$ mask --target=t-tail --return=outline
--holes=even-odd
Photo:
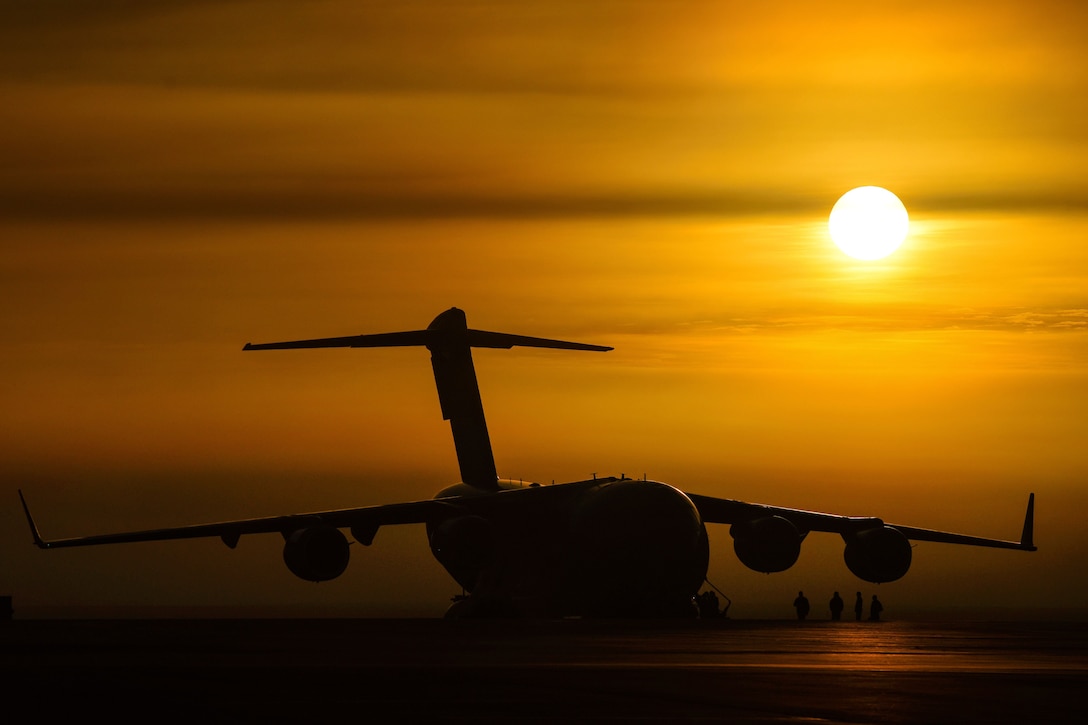
[[[593,351],[610,351],[611,347],[469,329],[464,311],[452,308],[437,316],[425,330],[259,344],[246,344],[243,350],[294,349],[336,347],[381,347],[426,346],[431,353],[431,361],[443,418],[450,421],[462,482],[482,490],[498,490],[498,478],[471,353],[473,347],[508,349],[517,346]]]

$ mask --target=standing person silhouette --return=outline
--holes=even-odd
[[[862,615],[864,608],[864,604],[861,592],[857,592],[855,601],[854,608],[855,617],[856,621],[861,621]]]
[[[795,598],[793,605],[796,610],[798,620],[804,620],[809,613],[810,607],[808,599],[804,596],[803,591],[799,591],[797,598]]]
[[[869,621],[880,621],[880,615],[883,610],[883,606],[874,593],[870,606],[870,612]]]
[[[837,621],[841,619],[841,615],[844,608],[844,603],[838,592],[836,590],[829,603],[829,607],[831,612],[831,618],[833,621]]]

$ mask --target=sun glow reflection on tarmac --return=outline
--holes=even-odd
[[[564,662],[565,666],[597,667],[606,662],[609,666],[637,668],[659,667],[718,668],[754,670],[836,670],[860,672],[1030,673],[1065,672],[1088,674],[1088,659],[1062,656],[1067,652],[1075,654],[1077,645],[1057,628],[1049,633],[1045,646],[1039,647],[1039,640],[1026,639],[1012,625],[986,624],[949,627],[902,622],[863,622],[833,623],[746,623],[671,633],[670,637],[650,638],[643,631],[609,639],[600,656]]]

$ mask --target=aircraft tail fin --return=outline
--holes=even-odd
[[[425,330],[258,344],[246,344],[243,350],[300,349],[339,347],[380,347],[425,346],[432,352],[431,360],[443,418],[450,421],[462,482],[483,490],[498,490],[498,478],[471,354],[472,347],[507,349],[517,346],[592,351],[610,351],[611,347],[470,329],[464,311],[454,307],[438,315]]]

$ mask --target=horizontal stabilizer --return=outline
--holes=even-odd
[[[508,349],[516,346],[591,351],[612,351],[612,347],[509,334],[469,329],[466,333],[470,347]]]
[[[300,349],[346,347],[353,348],[382,347],[425,346],[432,339],[433,331],[427,330],[372,334],[327,338],[255,344],[248,343],[243,347],[244,351],[255,350]]]
[[[425,330],[372,334],[257,344],[247,343],[242,350],[256,350],[303,349],[342,347],[355,348],[398,347],[409,346],[444,347],[449,345],[485,348],[508,349],[516,346],[603,352],[612,350],[612,347],[472,329],[447,323],[448,318],[440,316],[436,324]],[[463,315],[458,319],[463,326]]]

